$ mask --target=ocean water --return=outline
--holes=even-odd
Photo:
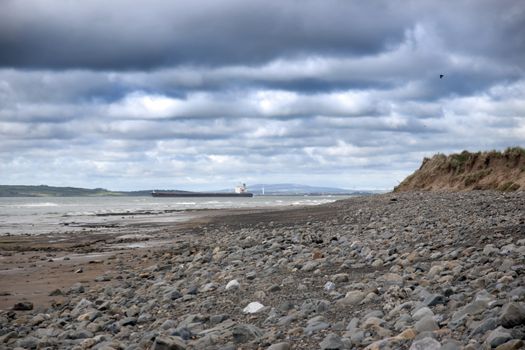
[[[252,198],[179,198],[127,197],[0,197],[0,235],[43,234],[64,233],[95,228],[99,230],[122,227],[130,223],[165,222],[175,223],[189,219],[196,214],[191,210],[206,209],[262,208],[269,207],[316,205],[332,202],[347,197],[343,196],[256,196]]]

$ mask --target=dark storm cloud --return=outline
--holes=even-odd
[[[493,58],[497,61],[511,62],[523,66],[525,59],[525,41],[521,39],[525,36],[525,7],[522,1],[514,0],[493,1],[489,0],[468,0],[448,3],[444,7],[442,2],[424,2],[427,9],[422,15],[421,19],[431,25],[445,41],[447,51],[462,53],[468,55]]]
[[[402,42],[409,31],[420,25],[430,28],[443,45],[436,48],[435,55],[452,52],[463,54],[489,57],[518,64],[525,61],[525,9],[520,0],[487,1],[460,1],[449,4],[427,1],[406,1],[401,4],[383,0],[362,2],[337,0],[315,1],[244,1],[238,0],[186,2],[182,1],[154,0],[140,5],[125,0],[72,2],[35,0],[27,1],[4,0],[0,6],[0,66],[22,68],[77,68],[115,70],[130,69],[149,69],[180,65],[197,65],[214,66],[259,64],[280,58],[317,56],[353,56],[374,55],[394,48]]]
[[[405,20],[402,13],[388,1],[350,2],[340,0],[288,2],[248,1],[237,0],[188,2],[155,0],[139,5],[126,1],[52,2],[36,0],[25,2],[7,0],[3,2],[0,14],[0,65],[5,67],[48,68],[129,69],[148,69],[163,66],[185,64],[208,65],[241,64],[256,64],[279,57],[309,55],[313,53],[341,55],[375,54],[402,40]],[[374,21],[376,14],[389,17],[387,21]]]

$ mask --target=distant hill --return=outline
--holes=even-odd
[[[0,185],[0,197],[64,197],[87,196],[143,196],[150,195],[151,191],[134,191],[130,192],[114,191],[110,191],[102,188],[90,189],[71,187],[57,187],[42,185],[38,186],[8,185]]]
[[[36,186],[14,185],[0,185],[0,197],[76,197],[89,196],[93,197],[108,196],[151,196],[151,190],[135,191],[112,191],[101,188],[89,189],[73,187],[56,187],[44,185]],[[374,193],[370,191],[359,191],[328,187],[321,187],[293,184],[257,184],[248,187],[248,191],[257,195],[261,195],[264,191],[264,195],[366,195]],[[232,192],[234,188],[212,191],[213,192]]]
[[[402,182],[395,188],[393,192],[414,191],[429,191],[440,190],[453,191],[486,190],[508,191],[525,190],[525,149],[520,147],[513,147],[501,152],[495,151],[471,153],[467,151],[457,154],[446,155],[440,154],[424,159],[420,168]]]
[[[351,190],[331,187],[320,187],[296,184],[283,183],[285,184],[256,184],[248,186],[248,191],[257,195],[263,194],[263,188],[265,195],[347,195],[370,194],[372,192]]]

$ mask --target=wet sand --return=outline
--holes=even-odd
[[[198,234],[217,223],[241,226],[254,224],[262,220],[283,220],[282,212],[288,208],[279,208],[195,210],[190,212],[185,222],[171,221],[167,218],[154,216],[128,221],[125,226],[120,225],[112,228],[111,224],[100,227],[93,226],[85,231],[43,235],[18,235],[0,236],[0,310],[10,310],[16,302],[30,301],[38,308],[43,309],[55,303],[59,303],[64,300],[64,296],[49,296],[55,289],[66,290],[76,283],[82,283],[87,289],[95,285],[104,286],[104,281],[96,282],[95,278],[101,274],[117,274],[115,260],[136,261],[135,257],[140,256],[178,241],[191,240],[192,236]],[[307,207],[290,210],[296,215],[303,216],[307,213],[317,213],[316,207]]]

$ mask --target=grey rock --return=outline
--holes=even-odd
[[[483,312],[487,309],[487,301],[478,300],[470,303],[466,305],[462,308],[454,313],[452,320],[456,320],[460,318],[465,315],[475,315],[479,314]]]
[[[358,330],[354,331],[350,331],[350,333],[351,334],[347,334],[348,332],[345,333],[345,336],[349,336],[352,342],[353,343],[358,345],[363,343],[362,342],[364,341],[365,337],[365,332],[362,330]]]
[[[30,336],[26,337],[25,337],[16,341],[16,345],[19,347],[26,349],[35,349],[38,347],[39,341],[40,340],[35,337]]]
[[[492,244],[488,244],[484,247],[483,251],[483,254],[488,255],[495,255],[499,253],[499,249],[493,246],[495,245]]]
[[[440,294],[432,294],[428,296],[427,296],[423,302],[425,305],[430,307],[433,306],[441,304],[446,304],[446,297]]]
[[[76,283],[69,289],[68,293],[77,294],[84,293],[85,291],[85,287],[80,283]]]
[[[462,344],[459,342],[455,340],[445,340],[442,345],[440,349],[441,350],[461,350],[462,348]]]
[[[263,334],[262,330],[255,326],[250,324],[240,324],[233,327],[232,332],[233,338],[235,343],[245,343],[255,339],[260,338]]]
[[[217,289],[217,285],[216,285],[213,283],[207,283],[201,287],[200,291],[205,293],[206,292],[212,291],[216,289]]]
[[[277,322],[276,324],[280,326],[287,326],[294,321],[297,320],[297,315],[293,314],[292,314],[280,318]]]
[[[320,330],[325,329],[330,327],[330,324],[326,322],[325,318],[322,316],[317,316],[312,318],[307,321],[307,325],[304,329],[304,333],[308,335],[310,335]]]
[[[152,315],[148,313],[142,313],[144,314],[140,314],[137,320],[137,323],[141,324],[149,322],[152,320]]]
[[[420,340],[426,338],[430,338],[437,339],[437,337],[435,333],[431,331],[425,331],[415,335],[417,336],[413,339],[416,340]]]
[[[324,350],[335,350],[344,349],[346,348],[344,344],[341,339],[341,337],[333,333],[329,333],[323,340],[320,344],[321,349]]]
[[[449,321],[448,326],[450,329],[454,330],[466,324],[469,318],[468,315],[462,315],[462,316],[456,319],[453,319]]]
[[[378,279],[381,281],[387,286],[402,286],[403,284],[403,277],[398,274],[394,273],[387,273],[382,276]]]
[[[103,314],[99,311],[95,310],[91,311],[89,311],[81,315],[82,320],[86,320],[92,322],[99,317],[103,316],[101,315]]]
[[[486,340],[487,344],[494,348],[506,342],[512,339],[510,332],[506,329],[500,326],[501,327],[496,328],[495,330],[491,331]]]
[[[87,330],[83,330],[81,329],[79,330],[73,331],[68,333],[67,338],[72,339],[82,339],[91,338],[95,335],[93,333]]]
[[[24,301],[20,302],[14,303],[13,310],[20,311],[25,311],[32,310],[33,308],[33,303],[28,301]]]
[[[315,270],[318,267],[319,263],[318,261],[313,260],[305,263],[301,269],[302,270],[306,272],[310,272]]]
[[[412,318],[407,314],[404,314],[400,315],[396,322],[394,324],[394,329],[397,331],[401,331],[407,328],[407,326],[412,320]]]
[[[426,316],[421,319],[415,323],[415,328],[418,332],[433,331],[439,329],[439,327],[433,318],[429,316]]]
[[[111,277],[107,275],[99,275],[101,276],[97,276],[95,279],[96,282],[103,282],[110,281],[111,279]]]
[[[352,331],[358,329],[359,319],[355,317],[354,318],[353,317],[349,323],[346,328],[348,331]]]
[[[93,304],[92,302],[84,298],[80,300],[75,307],[71,312],[71,314],[73,317],[77,317],[84,313],[88,310],[92,310],[92,306]]]
[[[194,335],[191,329],[184,327],[179,327],[172,331],[170,335],[179,337],[184,340],[188,340],[191,339]]]
[[[384,320],[377,317],[372,316],[363,320],[361,324],[361,328],[366,329],[372,326],[382,326],[386,323],[385,322]]]
[[[135,317],[127,317],[119,321],[119,325],[124,327],[125,326],[132,326],[136,324],[137,324],[137,318]]]
[[[513,289],[507,294],[510,296],[516,299],[518,299],[524,296],[525,296],[525,287],[521,286],[518,287]]]
[[[176,321],[172,320],[165,320],[160,326],[161,329],[166,330],[171,328],[175,328],[177,325]]]
[[[419,309],[412,313],[412,318],[414,321],[418,321],[424,317],[428,316],[430,317],[434,316],[434,313],[427,307],[423,307]]]
[[[160,336],[156,338],[154,344],[153,342],[152,350],[184,350],[186,349],[186,345],[182,339],[178,337],[172,336]]]
[[[507,328],[511,328],[520,325],[525,324],[525,306],[521,305],[517,303],[509,303],[504,305],[501,311],[499,319],[502,326]]]
[[[338,283],[342,283],[350,281],[349,280],[349,275],[346,273],[340,273],[333,276],[333,278],[334,282]]]
[[[225,314],[221,314],[217,315],[212,315],[209,320],[212,325],[221,323],[229,318],[229,316]]]
[[[165,293],[164,297],[167,299],[171,300],[175,300],[181,298],[182,296],[182,294],[176,289],[172,289]]]
[[[276,284],[272,285],[266,289],[266,291],[271,293],[274,292],[281,290],[281,286],[277,285],[279,284]]]
[[[57,289],[54,290],[47,295],[51,296],[63,296],[64,294],[61,290],[57,288]]]
[[[289,343],[287,342],[283,342],[279,343],[273,344],[266,349],[268,350],[288,350],[291,348]]]
[[[308,299],[303,302],[303,303],[300,308],[300,311],[305,314],[316,313],[324,312],[324,311],[328,310],[330,306],[330,302],[326,300],[318,299]]]
[[[473,329],[471,333],[471,337],[479,334],[482,335],[486,333],[487,331],[495,329],[498,325],[498,321],[496,318],[492,317],[493,318],[488,318],[482,321],[478,326]]]
[[[430,337],[425,338],[413,341],[411,346],[409,350],[440,350],[441,348],[441,344],[436,340]]]
[[[218,350],[237,350],[237,347],[233,344],[227,344],[223,346],[222,345],[219,349],[218,347]]]
[[[190,342],[189,345],[194,349],[208,349],[210,348],[215,349],[214,345],[216,344],[220,341],[220,337],[215,333],[210,333]]]
[[[525,347],[525,343],[523,340],[519,339],[513,339],[497,347],[496,350],[523,350]]]
[[[350,291],[348,292],[347,292],[344,298],[338,300],[337,303],[347,305],[356,305],[363,301],[366,296],[365,292],[359,291]]]

